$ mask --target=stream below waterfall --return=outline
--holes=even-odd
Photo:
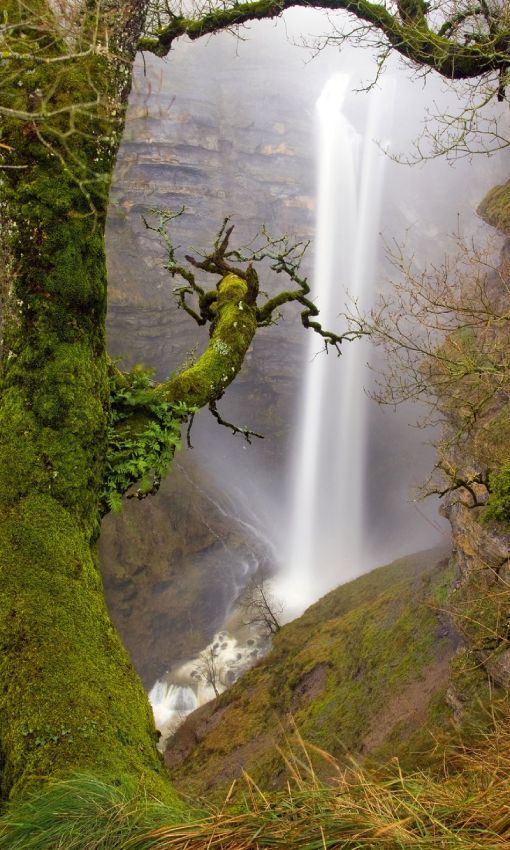
[[[197,483],[184,466],[177,461],[174,467],[204,501],[231,524],[237,527],[245,542],[246,554],[242,559],[204,518],[204,522],[213,536],[218,538],[223,550],[229,576],[230,594],[224,609],[223,628],[214,635],[211,641],[192,658],[171,668],[155,682],[149,692],[149,699],[160,736],[159,747],[163,751],[169,737],[195,709],[215,698],[232,684],[270,649],[270,640],[258,627],[244,623],[238,604],[251,577],[268,576],[277,569],[277,556],[275,547],[264,529],[264,524],[246,501],[246,497],[237,492],[235,499],[222,492],[221,501]]]
[[[270,649],[270,642],[255,629],[251,629],[238,622],[227,621],[228,630],[218,632],[210,643],[195,658],[171,670],[163,677],[155,682],[149,693],[149,700],[153,710],[156,726],[160,734],[159,748],[164,751],[167,740],[184,721],[191,712],[210,701],[223,692],[264,655]]]

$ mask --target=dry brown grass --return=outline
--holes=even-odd
[[[262,850],[266,848],[298,848],[305,850],[371,848],[379,850],[394,850],[398,848],[425,848],[429,850],[497,850],[510,848],[510,730],[507,717],[494,722],[493,733],[480,739],[475,746],[458,749],[445,758],[443,776],[435,776],[422,772],[404,776],[395,760],[384,771],[384,777],[362,769],[354,764],[346,770],[336,767],[337,780],[327,786],[318,779],[310,756],[319,754],[333,765],[330,755],[300,741],[298,752],[285,758],[293,780],[284,793],[263,793],[248,776],[244,777],[244,803],[229,810],[230,793],[222,807],[185,826],[162,827],[143,837],[143,843],[134,842],[133,847],[156,850]]]

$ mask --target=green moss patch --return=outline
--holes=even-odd
[[[0,531],[2,597],[0,605],[0,676],[5,685],[0,696],[0,739],[2,743],[2,795],[13,794],[37,778],[64,775],[73,770],[90,770],[116,784],[128,777],[160,795],[170,795],[154,748],[155,734],[151,713],[143,690],[107,614],[98,570],[84,537],[68,513],[50,496],[34,495],[22,500],[17,509],[3,516]]]
[[[507,183],[497,186],[490,190],[481,203],[478,208],[479,215],[489,224],[510,236],[510,180]]]

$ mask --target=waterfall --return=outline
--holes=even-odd
[[[160,731],[164,731],[167,735],[182,722],[183,718],[198,707],[198,701],[195,693],[190,686],[182,686],[158,680],[150,691],[148,697],[152,707],[156,726]]]
[[[292,493],[286,564],[282,577],[276,583],[276,591],[285,601],[288,616],[297,614],[327,591],[371,567],[368,533],[364,520],[364,506],[367,402],[363,388],[368,351],[366,342],[343,343],[340,361],[333,353],[320,353],[320,339],[310,332],[299,426],[294,452]],[[336,74],[326,84],[317,103],[319,134],[317,220],[312,295],[319,307],[322,327],[337,328],[340,323],[338,317],[352,298],[364,308],[371,303],[385,159],[374,139],[379,139],[393,102],[392,91],[371,93],[364,135],[358,135],[342,111],[350,82],[348,75]]]

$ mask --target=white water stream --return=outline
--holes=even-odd
[[[300,429],[295,446],[291,509],[285,570],[275,590],[285,601],[288,617],[299,614],[306,606],[332,588],[373,566],[364,514],[367,402],[363,388],[366,378],[367,345],[363,342],[343,343],[340,362],[332,352],[316,354],[320,348],[319,338],[310,332],[302,405],[299,417]],[[393,89],[391,83],[382,91],[372,91],[363,137],[356,132],[342,111],[350,82],[348,75],[337,74],[327,82],[317,103],[319,142],[317,229],[312,295],[319,307],[322,327],[337,328],[342,324],[338,317],[352,298],[364,309],[371,304],[385,164],[386,158],[377,143],[392,111]]]
[[[267,652],[269,645],[267,639],[245,628],[239,629],[243,636],[238,638],[225,631],[217,633],[210,644],[206,647],[194,658],[168,672],[166,676],[156,681],[149,693],[149,700],[153,710],[156,727],[161,734],[159,748],[164,751],[166,741],[192,711],[205,704],[224,691],[243,673]]]
[[[246,546],[239,548],[230,548],[227,539],[210,524],[206,515],[202,518],[212,536],[217,538],[224,550],[226,575],[228,586],[227,604],[225,608],[223,629],[215,634],[211,642],[194,657],[175,666],[155,682],[148,695],[153,711],[156,727],[161,735],[159,746],[163,752],[166,742],[191,712],[208,702],[228,688],[240,675],[251,667],[269,648],[268,639],[254,626],[246,626],[237,613],[235,605],[240,593],[244,590],[250,577],[264,571],[268,564],[276,564],[276,551],[272,542],[264,531],[264,523],[251,509],[245,494],[239,493],[233,499],[224,491],[221,502],[214,498],[209,491],[198,484],[183,465],[176,462],[175,466],[191,485],[218,515],[226,519],[231,527],[237,527]]]

